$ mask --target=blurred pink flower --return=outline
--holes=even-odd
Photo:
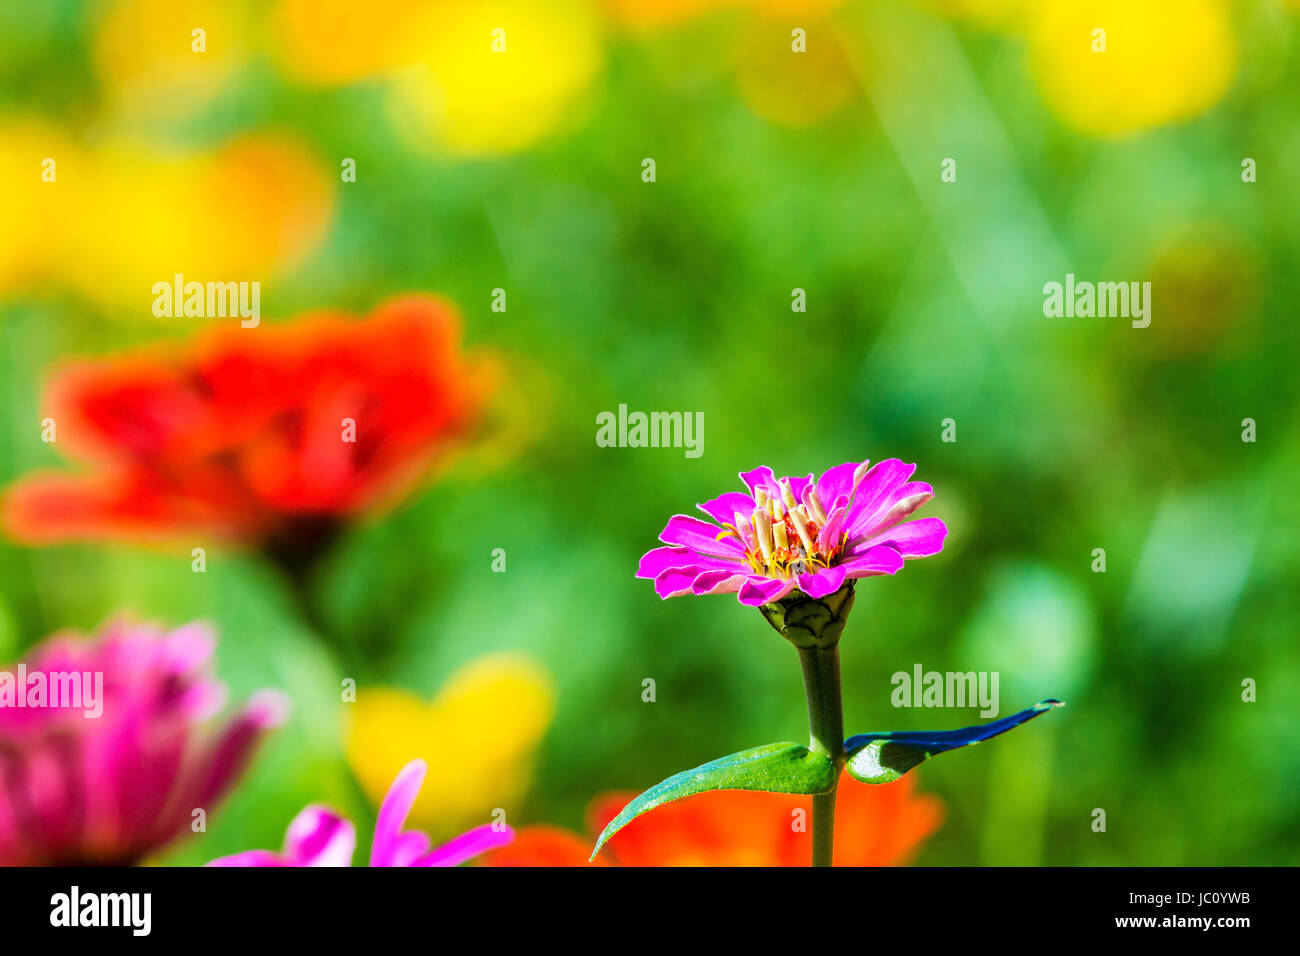
[[[273,690],[259,693],[215,734],[201,733],[200,724],[222,710],[226,688],[210,676],[215,637],[205,625],[193,624],[170,631],[118,620],[90,642],[62,634],[46,641],[17,672],[0,672],[0,865],[131,865],[188,831],[196,808],[209,814],[238,778],[266,730],[279,723],[287,708],[285,700]],[[84,682],[79,706],[68,706],[65,694],[55,700],[54,687],[75,672]],[[43,683],[48,690],[37,697],[31,688]],[[95,700],[95,684],[103,680]]]
[[[477,827],[431,851],[431,840],[423,831],[401,831],[427,774],[427,762],[418,758],[409,762],[400,770],[382,802],[376,823],[370,860],[371,867],[456,866],[486,851],[507,845],[514,839],[514,832],[508,827],[497,829],[490,824]],[[211,861],[208,866],[240,867],[350,866],[356,844],[354,824],[325,806],[312,805],[304,809],[289,825],[282,854],[264,850],[252,850]]]

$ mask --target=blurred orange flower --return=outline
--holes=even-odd
[[[811,799],[803,796],[751,791],[714,791],[666,804],[632,822],[612,838],[595,862],[599,865],[648,866],[807,866],[811,858]],[[888,866],[906,863],[942,822],[943,806],[936,796],[913,793],[913,777],[905,777],[891,784],[870,786],[844,779],[838,788],[834,866]],[[586,864],[595,841],[559,827],[542,825],[518,829],[516,841],[487,855],[481,862],[495,866],[577,866]],[[588,814],[592,833],[598,833],[636,795],[629,793],[608,795],[595,799]]]
[[[360,322],[338,313],[315,314],[284,325],[216,328],[179,347],[163,345],[70,365],[58,372],[45,397],[58,445],[90,468],[85,474],[52,473],[29,476],[7,490],[0,515],[11,534],[27,543],[80,538],[168,539],[194,531],[257,545],[286,562],[313,552],[331,537],[342,518],[390,500],[410,487],[450,440],[472,423],[493,378],[491,365],[458,353],[458,319],[447,305],[426,296],[411,296],[391,301]]]
[[[346,85],[383,74],[413,56],[412,33],[438,4],[413,0],[371,0],[361,5],[348,0],[278,0],[267,19],[276,63],[296,82],[310,85],[331,86]]]
[[[615,22],[631,28],[641,30],[680,25],[708,15],[733,9],[749,10],[771,18],[797,16],[814,18],[824,16],[844,5],[847,0],[601,0],[600,5]]]

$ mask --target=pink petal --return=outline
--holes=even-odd
[[[486,824],[473,829],[427,854],[412,865],[421,866],[449,867],[458,865],[489,850],[510,844],[513,840],[515,835],[513,830],[507,826],[499,829],[493,824]]]
[[[716,586],[733,576],[747,577],[751,573],[747,566],[743,566],[738,563],[731,563],[721,568],[704,565],[694,565],[678,568],[671,568],[661,573],[655,580],[656,592],[662,599],[666,599],[690,593],[729,593],[736,588],[723,588],[719,590]],[[710,579],[703,591],[696,589],[697,582],[706,577]]]
[[[925,482],[909,482],[896,489],[873,515],[864,515],[851,530],[851,537],[860,540],[871,537],[892,527],[907,519],[917,510],[934,498],[933,488]]]
[[[278,854],[267,850],[251,850],[209,861],[205,866],[212,867],[287,867],[295,865]]]
[[[175,804],[169,816],[160,820],[157,830],[171,834],[188,821],[192,808],[213,805],[238,778],[258,745],[267,732],[282,723],[288,713],[288,698],[278,691],[262,690],[253,696],[243,710],[230,721],[200,760],[185,783],[185,794]]]
[[[799,589],[811,598],[818,599],[835,592],[840,588],[847,574],[848,570],[847,565],[841,564],[832,567],[823,569],[813,573],[804,573],[799,576]]]
[[[857,535],[862,528],[869,527],[870,520],[885,509],[895,491],[903,485],[915,470],[915,464],[907,464],[897,459],[890,459],[878,463],[863,476],[855,489],[853,499],[845,524],[845,530],[851,537]]]
[[[371,867],[408,866],[428,851],[429,841],[428,836],[417,831],[403,833],[402,828],[415,802],[427,772],[427,763],[420,758],[407,763],[398,773],[381,804],[375,827],[370,863]]]
[[[833,508],[827,521],[818,534],[817,545],[818,549],[824,553],[830,552],[840,541],[844,521],[847,515],[847,508],[842,506]]]
[[[873,549],[884,544],[894,549],[905,558],[914,558],[928,556],[939,553],[942,549],[947,533],[946,525],[939,518],[923,518],[901,524],[872,537],[859,546],[859,550],[864,549]]]
[[[755,496],[758,488],[763,488],[769,496],[778,496],[780,490],[773,472],[768,466],[761,466],[751,471],[740,473],[740,477],[750,490],[751,496]]]
[[[668,569],[689,566],[699,562],[702,557],[687,547],[662,547],[653,549],[642,556],[635,576],[639,578],[654,578]]]
[[[670,569],[692,567],[714,570],[723,570],[735,568],[740,560],[736,557],[716,557],[700,554],[688,548],[674,547],[667,547],[652,550],[642,557],[636,577],[645,578],[653,578]]]
[[[355,829],[351,822],[325,806],[311,805],[300,812],[290,824],[286,837],[284,855],[297,866],[346,867],[351,865],[356,843]]]
[[[190,675],[202,672],[211,662],[216,648],[216,635],[210,626],[201,622],[195,622],[175,629],[165,636],[160,643],[160,663],[168,670],[179,675]]]
[[[797,583],[792,579],[777,579],[754,575],[748,578],[740,588],[738,594],[739,602],[748,606],[757,606],[779,600],[793,591]]]
[[[740,492],[727,492],[717,497],[696,506],[720,524],[732,524],[736,513],[740,514],[742,518],[748,520],[756,506],[754,500],[750,496]]]
[[[724,530],[711,523],[686,515],[677,515],[670,519],[659,539],[667,544],[688,547],[704,555],[725,556],[743,556],[743,545],[732,533],[720,538],[724,534]]]
[[[903,557],[895,550],[888,546],[873,547],[864,553],[841,563],[838,567],[846,569],[845,577],[854,579],[885,574],[894,574],[904,566]]]
[[[697,576],[691,584],[691,593],[695,595],[734,593],[741,587],[748,578],[748,574],[744,572],[728,571],[705,571]]]
[[[668,569],[655,578],[655,589],[658,596],[662,599],[667,599],[691,593],[692,586],[697,577],[704,573],[705,569],[697,566]]]
[[[847,462],[828,469],[817,482],[817,493],[824,506],[829,509],[838,498],[842,496],[852,497],[854,487],[852,479],[855,472],[859,467],[869,465],[868,462],[859,463]]]

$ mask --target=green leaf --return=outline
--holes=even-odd
[[[880,784],[892,782],[908,771],[936,754],[978,743],[1005,732],[1053,708],[1064,706],[1062,701],[1048,699],[1020,712],[990,723],[950,731],[930,732],[886,732],[857,735],[844,742],[849,759],[845,769],[853,778],[863,783]]]
[[[592,860],[612,836],[637,817],[665,803],[710,790],[747,790],[799,794],[816,794],[830,792],[837,773],[829,755],[810,751],[805,745],[784,742],[765,745],[717,759],[694,769],[675,774],[636,797],[604,828],[592,853]]]

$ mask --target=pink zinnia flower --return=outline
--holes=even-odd
[[[428,835],[419,831],[401,831],[427,774],[427,762],[417,758],[405,765],[394,780],[383,800],[376,823],[370,859],[371,867],[456,866],[488,850],[510,844],[515,834],[508,826],[497,829],[491,824],[480,826],[433,850]],[[292,867],[297,866],[350,866],[356,844],[356,833],[352,823],[326,806],[312,805],[304,809],[289,825],[282,854],[264,850],[252,850],[211,861],[208,866]]]
[[[215,637],[204,625],[193,624],[168,632],[153,627],[115,622],[92,642],[58,635],[35,650],[20,684],[11,667],[0,689],[0,865],[133,865],[190,829],[194,809],[210,813],[238,778],[266,730],[281,721],[286,705],[278,693],[262,691],[215,734],[202,734],[199,725],[223,708],[226,688],[210,676]],[[49,690],[75,672],[85,683],[81,706],[57,706]],[[102,675],[102,699],[92,703],[85,692],[92,693],[97,674]],[[37,706],[33,688],[42,681],[47,689]],[[15,694],[26,694],[20,709]]]
[[[673,516],[659,538],[670,547],[655,548],[643,556],[636,576],[653,579],[660,598],[692,594],[737,593],[740,603],[755,607],[780,601],[797,589],[815,600],[838,591],[846,580],[898,572],[906,559],[933,555],[941,550],[948,529],[938,518],[904,521],[934,496],[930,484],[908,481],[917,466],[892,459],[875,464],[848,462],[831,468],[821,476],[776,478],[767,466],[739,474],[751,493],[730,492],[697,506],[717,524],[685,515]]]

